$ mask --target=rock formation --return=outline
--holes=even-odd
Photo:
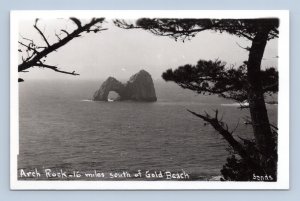
[[[143,101],[152,102],[157,101],[157,99],[154,86],[153,81],[150,74],[146,71],[142,70],[130,77],[129,81],[125,84],[122,83],[116,79],[112,77],[107,78],[106,80],[101,86],[95,93],[93,97],[94,102],[95,101],[107,101],[108,99],[108,95],[110,91],[114,91],[120,95],[119,100],[124,100]]]
[[[119,94],[120,98],[124,96],[124,91],[125,86],[119,81],[112,77],[110,77],[106,79],[107,80],[103,82],[99,90],[96,91],[93,97],[93,100],[100,101],[107,101],[109,92],[112,91],[114,91]]]

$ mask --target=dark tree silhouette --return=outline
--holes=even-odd
[[[77,27],[71,32],[65,29],[61,29],[59,34],[55,33],[55,36],[57,40],[56,42],[52,43],[46,37],[44,32],[40,29],[38,25],[39,19],[35,20],[34,28],[38,33],[41,37],[44,43],[43,45],[38,44],[32,39],[21,36],[21,40],[19,42],[19,48],[18,50],[21,55],[22,53],[22,62],[18,66],[18,72],[28,72],[27,70],[33,67],[37,67],[50,69],[60,73],[68,74],[73,75],[79,75],[74,71],[70,72],[62,70],[60,70],[57,66],[46,64],[46,59],[49,54],[57,50],[61,47],[65,45],[72,40],[78,37],[81,37],[82,34],[91,32],[96,33],[106,30],[106,28],[102,28],[102,23],[104,22],[104,18],[93,18],[88,22],[84,24],[78,19],[74,17],[69,18]],[[20,77],[17,82],[23,82],[24,80]]]
[[[252,46],[244,48],[249,51],[248,61],[238,68],[228,67],[222,61],[206,61],[200,60],[195,66],[187,65],[180,67],[174,71],[170,69],[163,73],[162,77],[167,81],[173,81],[184,88],[190,89],[198,93],[209,94],[216,94],[222,97],[234,100],[240,103],[244,101],[248,101],[251,118],[250,124],[252,125],[255,139],[253,141],[242,139],[239,143],[228,129],[227,125],[218,118],[218,110],[213,118],[207,113],[203,115],[190,111],[191,113],[209,123],[219,132],[237,154],[241,158],[237,158],[234,154],[229,158],[221,171],[225,180],[252,180],[252,174],[268,176],[268,180],[277,181],[277,133],[276,128],[270,124],[266,107],[264,95],[267,93],[273,93],[278,91],[278,72],[273,68],[261,71],[261,64],[266,44],[270,40],[278,37],[279,19],[275,18],[247,19],[197,19],[141,18],[134,23],[130,23],[124,20],[118,19],[114,21],[115,25],[124,29],[144,29],[156,35],[170,37],[174,39],[183,41],[190,40],[200,32],[210,30],[221,33],[225,32],[252,41]]]

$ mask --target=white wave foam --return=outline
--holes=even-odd
[[[236,107],[245,106],[249,106],[249,103],[245,103],[247,102],[243,103],[235,103],[221,104],[223,106],[227,106]]]

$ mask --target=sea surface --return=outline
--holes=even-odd
[[[130,180],[135,178],[129,177],[122,177],[124,172],[131,174],[139,170],[155,173],[170,171],[171,172],[184,172],[190,175],[195,179],[208,179],[220,175],[220,170],[225,163],[229,153],[227,144],[217,132],[210,126],[205,124],[202,120],[188,112],[187,109],[200,113],[206,112],[213,115],[215,109],[219,109],[219,114],[228,125],[230,130],[236,129],[234,134],[244,138],[253,138],[251,126],[244,123],[249,114],[248,110],[240,110],[237,104],[214,96],[208,96],[198,95],[189,90],[180,88],[177,84],[161,81],[155,81],[155,87],[158,101],[153,103],[132,102],[128,101],[122,102],[97,102],[91,101],[92,95],[101,86],[101,81],[57,81],[27,80],[19,85],[19,140],[18,179],[45,179],[45,177],[38,178],[21,176],[20,172],[21,168],[26,174],[30,171],[38,171],[42,173],[46,169],[53,171],[66,171],[72,174],[74,170],[83,173],[87,172],[120,173],[114,180]],[[267,105],[271,122],[277,125],[277,105]],[[92,179],[104,180],[109,178],[97,177]],[[89,178],[79,177],[75,179],[89,180]],[[49,179],[61,179],[59,176]]]

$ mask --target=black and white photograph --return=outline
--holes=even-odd
[[[284,189],[288,188],[289,178],[289,51],[288,11],[282,11],[152,11],[11,11],[11,189],[133,189],[146,189]]]

